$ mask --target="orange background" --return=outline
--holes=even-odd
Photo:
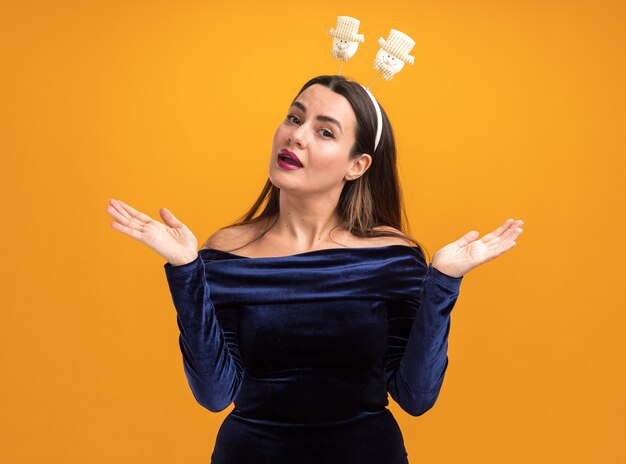
[[[437,405],[421,417],[410,417],[392,401],[390,406],[402,429],[411,463],[480,463],[625,462],[624,239],[625,8],[620,1],[470,1],[304,3],[246,2],[28,1],[1,2],[0,146],[2,153],[1,235],[3,252],[1,306],[0,461],[4,463],[207,463],[221,422],[233,406],[214,414],[196,404],[184,377],[174,311],[160,255],[108,226],[113,220],[105,211],[107,198],[119,198],[158,220],[158,208],[167,207],[193,230],[201,244],[213,231],[237,218],[254,201],[266,178],[273,133],[301,85],[312,76],[337,72],[328,31],[340,14],[359,18],[365,41],[342,73],[366,84],[376,75],[371,65],[377,49],[376,39],[395,27],[415,38],[415,61],[389,82],[379,79],[371,89],[390,115],[398,143],[400,171],[413,233],[431,253],[473,229],[485,235],[510,217],[524,219],[524,231],[514,249],[466,275],[453,316],[446,378]]]

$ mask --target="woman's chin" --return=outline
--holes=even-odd
[[[269,178],[272,184],[276,187],[280,189],[287,189],[296,188],[300,184],[300,180],[296,179],[297,173],[294,171],[285,170],[278,167],[274,167],[269,170]]]
[[[279,176],[271,176],[270,181],[274,187],[282,191],[296,191],[297,189],[297,184],[289,182],[279,178]]]

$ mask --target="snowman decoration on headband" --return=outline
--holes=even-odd
[[[376,43],[380,46],[372,66],[379,72],[367,89],[369,89],[377,78],[382,75],[385,80],[391,80],[393,76],[402,70],[405,63],[414,64],[414,57],[408,54],[416,43],[413,39],[404,33],[392,28],[386,40],[380,37]],[[349,16],[337,16],[337,22],[335,28],[331,27],[328,34],[333,36],[332,57],[340,61],[338,73],[340,76],[343,63],[353,57],[357,50],[359,43],[364,43],[364,35],[357,32],[361,22],[357,19]]]
[[[337,22],[335,28],[330,27],[329,35],[333,36],[332,53],[333,58],[341,60],[338,74],[340,74],[342,64],[354,56],[358,48],[359,43],[364,42],[364,34],[357,34],[360,23],[360,20],[347,16],[337,16]]]
[[[373,65],[378,72],[368,87],[362,86],[372,101],[377,116],[377,127],[375,139],[374,152],[378,147],[381,137],[383,124],[381,111],[377,101],[369,89],[381,74],[385,80],[391,80],[393,76],[402,70],[405,63],[414,64],[414,57],[408,54],[415,44],[414,40],[407,35],[395,29],[391,29],[387,39],[379,38],[377,44],[381,47],[377,53]],[[341,60],[337,74],[340,75],[343,63],[347,61],[356,53],[359,43],[364,42],[364,35],[357,33],[360,21],[348,16],[337,16],[337,23],[335,28],[330,28],[329,35],[334,36],[332,54],[333,58]]]
[[[392,28],[386,41],[381,36],[376,43],[381,47],[377,53],[375,58],[373,67],[381,72],[385,80],[390,80],[392,77],[403,69],[405,63],[414,64],[414,57],[408,54],[415,44],[415,41],[405,34]]]

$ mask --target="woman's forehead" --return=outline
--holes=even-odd
[[[323,103],[328,102],[336,104],[340,102],[345,102],[349,107],[349,103],[346,98],[327,87],[320,84],[313,84],[305,89],[295,100],[305,100]]]
[[[303,91],[294,101],[292,105],[297,107],[308,115],[312,114],[316,116],[322,116],[334,118],[341,122],[345,133],[345,128],[354,127],[356,119],[353,109],[346,97],[335,92],[329,88],[319,84],[314,84]]]

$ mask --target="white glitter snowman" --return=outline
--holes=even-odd
[[[336,27],[329,30],[329,35],[334,36],[333,43],[332,54],[333,58],[338,59],[344,62],[348,61],[356,52],[358,48],[358,44],[364,42],[364,35],[357,33],[360,24],[360,20],[347,16],[337,16],[337,20]]]
[[[379,70],[383,76],[385,80],[390,80],[392,77],[403,69],[405,63],[414,64],[414,57],[408,54],[415,44],[415,41],[405,34],[392,28],[386,41],[382,37],[378,39],[377,43],[380,47],[373,64],[374,69]]]

